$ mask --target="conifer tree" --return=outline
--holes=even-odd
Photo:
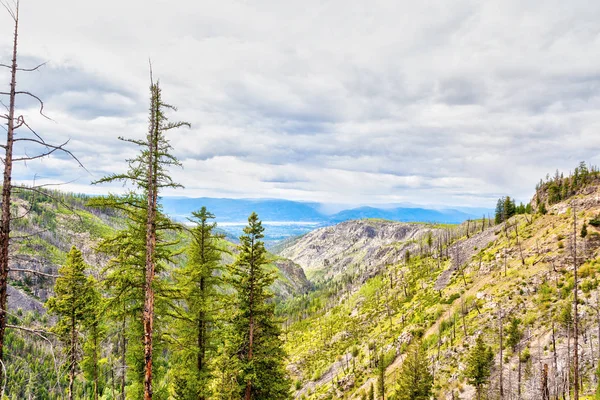
[[[539,214],[544,215],[547,213],[547,210],[545,202],[541,201],[543,202],[540,202],[538,210]]]
[[[86,339],[83,345],[83,357],[81,362],[81,366],[86,380],[92,383],[93,391],[93,399],[98,400],[99,396],[103,390],[103,380],[101,376],[100,365],[100,361],[102,349],[102,341],[106,333],[105,325],[101,316],[103,305],[103,300],[97,287],[98,283],[92,276],[88,277],[90,290],[88,307],[89,311],[88,317],[83,321],[83,325],[86,335]]]
[[[234,347],[241,363],[241,372],[238,380],[240,384],[240,396],[246,400],[274,400],[290,398],[290,381],[286,375],[283,363],[285,356],[280,337],[280,326],[274,315],[274,305],[271,300],[273,295],[268,289],[275,279],[275,273],[267,270],[267,254],[262,240],[264,229],[256,213],[252,213],[240,239],[239,253],[236,260],[231,266],[231,284],[236,291],[235,302],[235,313],[232,320],[234,336]]]
[[[484,341],[482,335],[478,335],[475,345],[468,355],[466,370],[465,372],[468,379],[469,384],[475,386],[478,400],[480,400],[483,390],[483,388],[488,381],[491,374],[491,369],[493,365],[493,353],[490,347],[486,346]]]
[[[207,356],[215,354],[213,333],[215,321],[220,310],[220,295],[218,290],[221,282],[220,274],[215,274],[220,268],[221,252],[218,242],[219,236],[215,234],[216,223],[210,221],[214,219],[214,215],[207,211],[206,207],[202,207],[199,211],[195,211],[189,220],[196,225],[190,231],[192,239],[188,249],[188,259],[186,264],[176,275],[183,302],[175,328],[176,346],[173,353],[177,374],[175,378],[176,385],[175,393],[178,398],[185,399],[202,399],[210,398],[208,383],[211,373]]]
[[[190,125],[185,122],[169,122],[165,114],[166,109],[176,110],[174,107],[164,102],[159,84],[151,80],[150,97],[149,128],[145,140],[129,139],[120,139],[139,146],[141,150],[138,156],[128,161],[129,167],[127,172],[120,174],[112,174],[94,183],[103,183],[119,181],[132,184],[134,188],[124,196],[111,195],[105,198],[93,199],[91,205],[116,209],[124,213],[129,221],[127,227],[103,243],[102,248],[115,256],[110,265],[111,270],[108,277],[113,289],[117,289],[114,299],[122,304],[117,308],[141,317],[141,326],[135,326],[129,330],[143,342],[142,357],[138,355],[133,357],[134,364],[133,373],[138,384],[141,379],[143,395],[137,396],[150,400],[153,395],[153,355],[155,351],[155,331],[154,320],[157,296],[161,298],[166,291],[164,283],[155,277],[166,267],[173,254],[170,243],[165,240],[161,232],[178,229],[178,226],[169,221],[160,211],[159,192],[166,188],[182,187],[173,181],[169,174],[168,167],[181,165],[175,156],[171,153],[172,149],[165,135],[168,130]]]
[[[398,383],[397,400],[428,400],[431,396],[433,382],[433,378],[430,372],[426,354],[420,342],[417,341],[409,346],[404,362],[403,362]]]
[[[385,361],[383,353],[383,351],[380,355],[378,362],[378,381],[377,385],[378,393],[380,399],[385,400]]]
[[[73,394],[75,376],[78,366],[81,352],[80,347],[80,333],[85,320],[95,319],[96,315],[89,315],[95,311],[93,307],[94,293],[94,286],[92,281],[86,277],[85,272],[86,267],[81,252],[73,246],[67,256],[65,264],[59,270],[59,276],[56,281],[54,290],[56,295],[48,300],[47,305],[49,312],[58,316],[58,320],[53,329],[64,344],[68,363],[69,378],[68,395],[69,400],[73,400]]]
[[[499,198],[501,199],[498,199],[495,211],[495,223],[498,224],[504,221],[505,219],[505,203],[504,198]]]

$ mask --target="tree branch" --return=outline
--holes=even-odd
[[[19,71],[30,72],[35,71],[37,70],[48,63],[47,61],[40,64],[33,68],[17,68],[15,69]],[[10,65],[2,64],[0,62],[0,67],[3,67],[11,69],[12,68]]]
[[[10,267],[9,272],[23,272],[35,274],[35,275],[39,275],[52,278],[59,278],[60,276],[61,275],[49,274],[45,273],[34,270],[28,269],[15,268],[11,268]]]

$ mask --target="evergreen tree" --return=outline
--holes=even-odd
[[[515,353],[517,347],[520,342],[522,338],[523,334],[520,328],[521,321],[517,318],[512,318],[506,333],[507,338],[506,343]]]
[[[385,400],[385,361],[383,353],[383,351],[380,355],[378,362],[378,379],[377,386],[379,398]]]
[[[89,315],[95,311],[92,306],[94,288],[84,273],[86,268],[81,252],[73,246],[67,256],[65,264],[59,270],[59,275],[54,286],[55,296],[49,299],[47,305],[49,312],[58,316],[57,324],[52,328],[64,344],[67,358],[69,375],[68,398],[72,400],[74,395],[74,383],[80,357],[80,334],[83,322],[87,319],[93,319],[96,315]]]
[[[285,356],[280,337],[280,326],[274,315],[273,295],[268,288],[275,281],[275,273],[267,270],[267,254],[262,240],[264,229],[256,213],[252,213],[248,219],[248,226],[244,228],[244,233],[240,238],[239,253],[235,262],[231,266],[231,284],[236,291],[234,316],[233,317],[234,347],[241,363],[241,371],[238,381],[240,385],[240,396],[247,400],[276,400],[289,398],[291,383],[286,375],[283,363]]]
[[[588,233],[587,230],[587,224],[585,221],[582,226],[582,228],[580,234],[581,237],[584,238],[586,237]]]
[[[221,281],[220,274],[216,274],[220,267],[221,253],[218,243],[219,236],[215,234],[216,223],[210,222],[215,217],[203,206],[199,211],[193,212],[190,221],[196,225],[190,231],[192,239],[188,249],[188,259],[186,265],[176,273],[177,283],[180,288],[183,301],[173,335],[176,339],[173,354],[176,374],[175,379],[175,393],[177,398],[186,399],[202,400],[210,397],[208,382],[211,372],[209,366],[208,354],[214,354],[214,340],[213,335],[214,323],[220,310],[219,299],[220,295],[218,289]]]
[[[507,220],[514,216],[516,212],[516,207],[514,199],[510,198],[510,196],[506,196],[504,202],[504,206],[505,220]]]
[[[539,203],[539,207],[538,210],[539,214],[544,215],[548,212],[547,211],[546,207],[545,202],[543,202],[543,201]]]
[[[480,400],[483,388],[488,381],[491,374],[491,369],[493,365],[493,353],[490,347],[485,345],[482,335],[478,335],[475,345],[468,355],[466,369],[465,373],[468,379],[469,384],[475,386],[478,400]]]
[[[369,391],[369,400],[375,400],[374,387],[372,383],[371,383]]]
[[[159,202],[159,192],[165,188],[182,187],[170,178],[168,167],[181,165],[171,153],[171,147],[165,136],[167,131],[190,124],[183,122],[169,122],[164,113],[167,109],[176,109],[163,102],[161,91],[158,83],[151,82],[150,93],[149,129],[145,140],[129,139],[120,139],[141,147],[138,156],[128,161],[129,167],[125,173],[112,174],[94,183],[103,183],[119,181],[132,184],[134,189],[122,196],[111,195],[105,198],[93,199],[91,205],[104,208],[111,208],[121,211],[128,220],[127,227],[102,243],[101,249],[115,256],[109,265],[107,281],[114,294],[114,309],[121,311],[129,318],[138,319],[139,323],[131,324],[127,333],[131,338],[129,347],[130,361],[134,366],[129,369],[134,385],[134,398],[152,399],[156,346],[154,337],[160,337],[154,322],[157,309],[170,306],[161,303],[170,291],[162,280],[157,278],[171,260],[173,253],[172,244],[164,239],[164,232],[179,229],[162,214]],[[143,348],[138,348],[139,338],[143,338]],[[137,353],[131,354],[134,349]]]
[[[83,356],[81,364],[85,379],[92,384],[93,395],[93,399],[97,400],[102,392],[104,387],[104,381],[100,369],[100,363],[102,348],[102,342],[106,333],[106,329],[101,316],[103,305],[103,300],[97,286],[98,282],[91,276],[88,276],[88,282],[90,290],[88,307],[90,311],[88,317],[82,322],[86,333],[86,340],[83,345]]]
[[[495,211],[495,223],[497,224],[502,223],[505,219],[505,209],[504,207],[505,203],[504,198],[499,198],[501,199],[498,199]]]
[[[430,399],[432,392],[433,378],[430,372],[426,354],[420,342],[415,342],[409,346],[404,362],[403,362],[398,383],[397,400],[426,400]]]

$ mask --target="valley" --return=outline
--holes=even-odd
[[[482,337],[494,356],[489,376],[481,390],[491,399],[499,395],[501,386],[504,396],[538,399],[543,370],[548,367],[547,391],[560,396],[566,393],[571,375],[568,368],[573,356],[573,253],[579,270],[579,368],[582,391],[592,394],[596,389],[596,368],[600,359],[598,284],[600,276],[600,225],[594,222],[600,214],[600,179],[595,174],[565,199],[549,199],[553,182],[544,183],[536,192],[530,213],[515,213],[504,221],[477,218],[459,224],[411,223],[369,218],[318,227],[303,234],[278,241],[268,256],[269,268],[277,276],[270,288],[274,293],[275,313],[281,322],[286,370],[293,382],[293,397],[300,399],[364,399],[383,385],[387,399],[403,399],[398,389],[407,352],[416,343],[422,343],[434,382],[433,391],[437,399],[474,399],[476,388],[469,383],[467,364],[476,339]],[[95,279],[105,279],[110,256],[96,251],[101,240],[124,225],[120,214],[87,206],[91,197],[55,192],[35,196],[23,191],[14,201],[15,212],[31,210],[15,227],[15,237],[25,237],[15,242],[10,277],[9,307],[14,313],[7,372],[10,377],[8,393],[25,393],[19,370],[28,363],[25,353],[15,348],[21,339],[38,347],[31,353],[46,370],[29,383],[38,389],[44,386],[39,379],[56,381],[53,393],[59,393],[63,384],[52,364],[56,354],[40,336],[53,324],[44,304],[53,294],[53,283],[72,243],[78,246]],[[226,250],[221,259],[222,265],[234,264],[238,245],[230,233],[219,241]],[[185,229],[173,236],[175,248],[185,248],[192,238]],[[117,368],[109,346],[104,352],[106,373]],[[508,348],[506,332],[512,324],[520,334]],[[177,271],[187,258],[178,256],[171,268]]]

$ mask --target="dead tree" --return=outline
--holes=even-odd
[[[23,96],[31,98],[39,103],[39,114],[48,118],[44,113],[44,103],[40,98],[31,92],[17,89],[17,72],[33,72],[42,67],[45,63],[40,64],[32,68],[22,68],[18,67],[19,0],[14,0],[10,3],[0,1],[14,22],[11,64],[0,64],[0,66],[10,70],[10,83],[8,92],[0,92],[0,96],[8,96],[8,105],[0,101],[6,111],[0,118],[6,120],[6,142],[0,146],[5,151],[2,160],[4,167],[2,189],[0,231],[0,361],[4,360],[4,344],[5,330],[7,326],[7,296],[9,265],[9,253],[11,225],[11,198],[13,193],[12,174],[15,163],[40,159],[56,152],[64,152],[82,166],[73,154],[65,148],[68,142],[56,145],[46,142],[30,125],[24,116],[17,113],[17,99]],[[20,143],[29,144],[40,149],[36,154],[22,156],[15,152],[15,146]],[[28,188],[22,186],[18,189],[39,191],[39,187]],[[24,133],[17,137],[15,132],[22,127]]]
[[[577,215],[574,202],[572,206],[573,218],[573,244],[572,248],[574,283],[573,291],[574,293],[574,362],[574,400],[579,400],[579,373],[578,338],[579,334],[578,303],[578,279],[577,272],[578,268],[577,263]]]
[[[503,310],[501,305],[500,305],[498,317],[499,321],[499,353],[500,351],[499,358],[499,387],[500,399],[503,400],[504,398],[504,394],[503,371],[503,338],[504,334],[503,329]]]
[[[516,242],[519,249],[520,256],[522,264],[523,265],[525,265],[525,260],[523,256],[522,247],[519,238],[518,230],[516,222],[513,227],[514,227],[514,229],[516,237]]]

